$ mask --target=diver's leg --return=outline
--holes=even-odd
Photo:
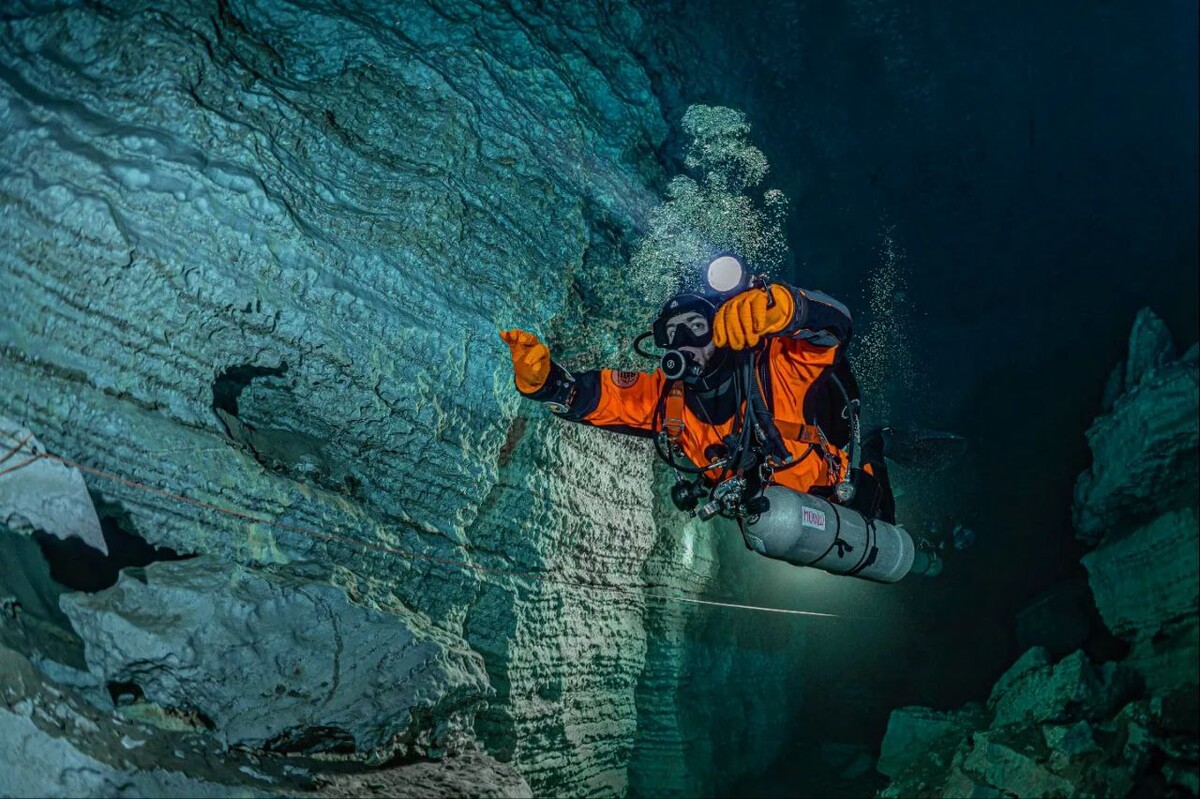
[[[894,524],[896,509],[894,497],[883,452],[885,440],[881,430],[877,428],[864,434],[861,440],[862,460],[864,467],[870,465],[871,473],[864,471],[857,477],[858,490],[850,506],[869,518],[874,518]]]

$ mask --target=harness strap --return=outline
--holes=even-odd
[[[818,426],[777,419],[775,419],[775,424],[780,433],[784,438],[810,444],[821,444],[825,440]]]
[[[684,411],[685,407],[684,394],[684,388],[682,382],[676,381],[670,385],[665,402],[663,425],[663,429],[669,441],[675,443],[680,439],[684,431]]]
[[[856,566],[844,573],[848,576],[855,576],[875,563],[879,554],[878,541],[878,532],[876,528],[874,519],[869,519],[866,524],[867,530],[866,545],[867,549],[863,557]]]

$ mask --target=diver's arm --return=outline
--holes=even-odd
[[[794,301],[794,311],[792,320],[779,334],[801,339],[818,346],[834,346],[847,344],[852,335],[852,318],[847,306],[822,291],[799,289],[784,283],[775,283],[789,291]]]
[[[572,375],[553,363],[550,378],[541,391],[527,396],[532,399],[545,402],[550,410],[561,418],[631,435],[647,436],[653,433],[653,415],[660,396],[663,379],[660,372],[644,373],[606,369],[585,371]]]
[[[652,431],[654,412],[658,402],[663,379],[660,372],[649,374],[602,369],[572,374],[551,359],[549,349],[533,334],[518,330],[501,331],[501,337],[510,348],[516,386],[523,396],[546,404],[549,410],[562,418],[635,435],[649,435]]]

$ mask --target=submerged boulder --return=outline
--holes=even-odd
[[[1042,665],[1024,669],[1019,675],[1011,676],[1012,670],[1006,674],[1007,682],[994,691],[989,702],[995,713],[993,728],[1032,722],[1067,722],[1082,718],[1101,718],[1110,714],[1131,696],[1133,685],[1130,673],[1116,663],[1107,663],[1100,667],[1093,666],[1084,652],[1078,650],[1053,665]]]
[[[113,688],[201,719],[222,741],[277,751],[392,751],[436,756],[459,748],[468,736],[475,712],[491,692],[481,658],[453,638],[409,617],[373,610],[351,603],[342,589],[307,578],[298,565],[268,572],[236,566],[209,556],[125,570],[116,586],[97,594],[67,594],[59,601],[85,644],[88,668]]]
[[[1075,795],[1076,790],[1070,781],[1054,773],[1042,762],[1036,747],[1022,745],[1018,740],[1005,740],[1004,736],[981,731],[974,737],[972,746],[962,762],[962,772],[967,775],[974,775],[986,786],[990,786],[1001,795],[1024,797],[1070,797]]]
[[[932,796],[952,798],[965,797],[1125,796],[1182,789],[1198,764],[1193,722],[1184,721],[1195,702],[1174,694],[1170,703],[1136,697],[1131,670],[1113,663],[1094,666],[1080,650],[1054,664],[1044,649],[1035,648],[1025,653],[997,682],[988,703],[989,712],[972,703],[957,711],[940,712],[925,708],[903,708],[893,711],[878,768],[893,780],[880,794],[889,797]]]

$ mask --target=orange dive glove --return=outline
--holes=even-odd
[[[551,362],[549,348],[533,334],[517,329],[500,331],[500,336],[510,349],[516,386],[522,394],[531,394],[543,387],[550,373]]]
[[[743,292],[729,299],[718,308],[713,323],[713,343],[718,347],[726,347],[737,350],[756,346],[766,335],[784,330],[794,318],[795,301],[790,291],[782,285],[774,284],[765,289],[754,289]],[[768,308],[768,296],[775,301]]]

